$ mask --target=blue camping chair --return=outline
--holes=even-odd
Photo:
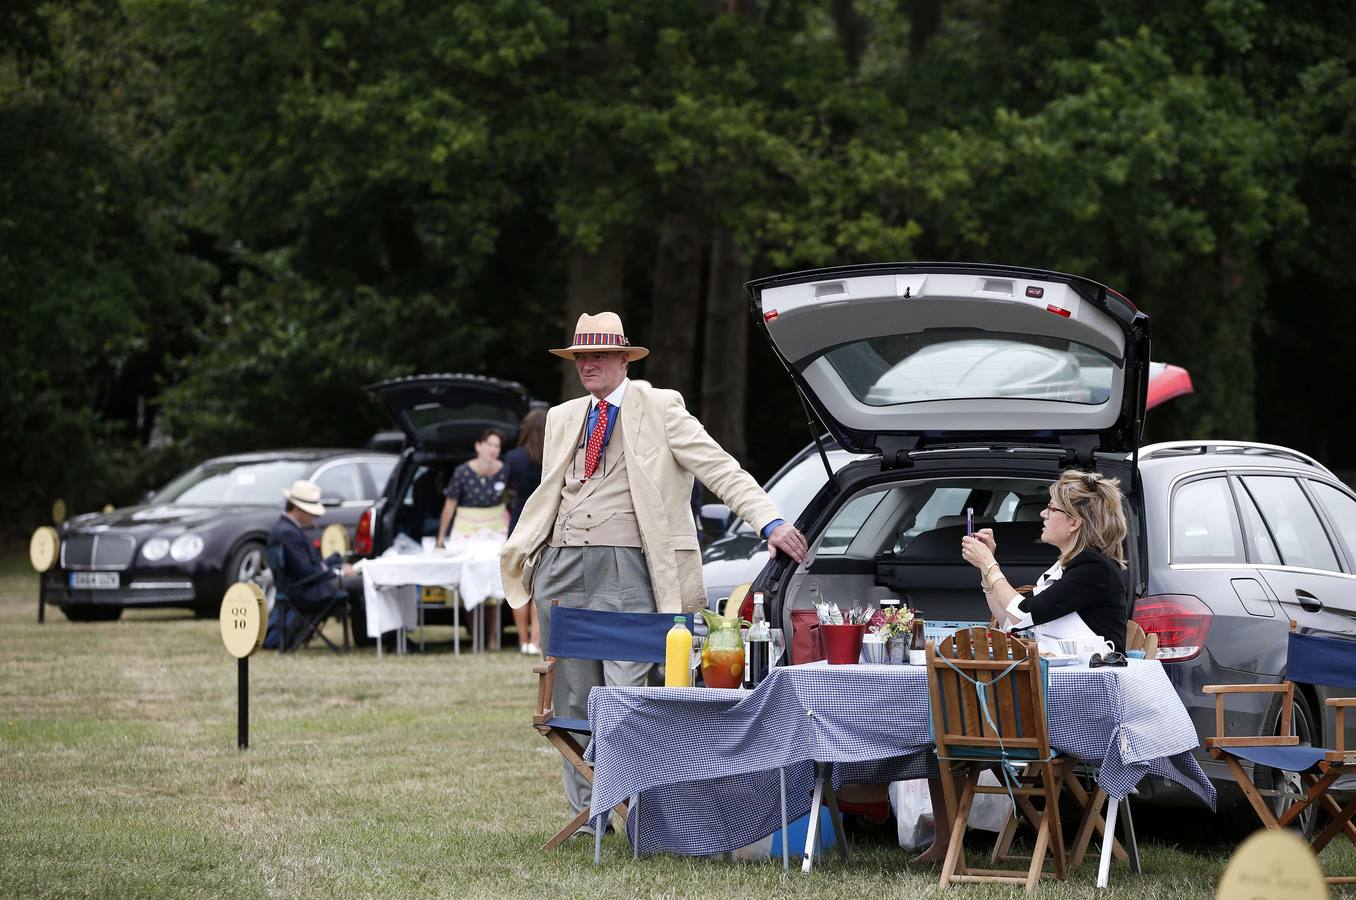
[[[1344,709],[1356,705],[1356,697],[1328,698],[1325,705],[1335,709],[1334,749],[1301,744],[1291,727],[1294,691],[1296,683],[1356,691],[1356,641],[1300,633],[1291,630],[1287,651],[1286,678],[1278,684],[1206,685],[1203,692],[1216,695],[1216,736],[1205,741],[1213,758],[1223,760],[1264,826],[1269,829],[1286,828],[1312,807],[1327,809],[1332,819],[1312,840],[1311,847],[1316,856],[1340,831],[1356,845],[1356,825],[1351,824],[1356,811],[1356,798],[1341,807],[1330,791],[1338,779],[1356,772],[1356,750],[1344,748]],[[1228,736],[1225,731],[1225,696],[1229,694],[1271,692],[1282,695],[1278,735]],[[1259,768],[1295,773],[1303,793],[1292,794],[1296,801],[1277,816],[1265,796],[1277,792],[1260,790],[1255,782]],[[1329,884],[1356,884],[1356,876],[1327,877]]]
[[[533,725],[589,783],[593,783],[593,767],[583,756],[591,731],[588,719],[571,719],[556,716],[553,706],[553,687],[557,659],[616,660],[658,664],[664,662],[667,633],[673,627],[675,615],[670,613],[637,613],[615,612],[561,606],[553,600],[545,660],[533,669],[539,676],[537,708],[532,720]],[[585,808],[544,845],[544,849],[555,848],[579,830],[588,820],[589,810]],[[617,814],[625,819],[627,808],[624,802],[616,807]],[[692,629],[692,620],[687,616],[687,626]]]
[[[340,649],[322,630],[323,622],[330,617],[338,619],[341,625],[343,652],[347,652],[350,645],[349,636],[350,630],[349,599],[346,592],[339,590],[318,605],[313,604],[299,605],[289,597],[290,586],[286,576],[284,548],[281,544],[269,544],[265,550],[276,588],[274,607],[270,616],[268,631],[264,645],[268,649],[276,647],[281,654],[304,646],[312,637],[318,635],[333,652],[340,653]]]
[[[1033,647],[1007,633],[983,627],[961,629],[939,642],[928,640],[926,653],[932,723],[951,838],[940,881],[943,888],[955,882],[972,882],[1021,884],[1030,892],[1041,875],[1047,853],[1053,857],[1053,876],[1065,879],[1066,859],[1059,818],[1059,799],[1067,758],[1051,750],[1046,709],[1048,672]],[[1036,828],[1036,841],[1027,871],[1011,869],[970,869],[964,860],[963,839],[975,795],[986,793],[1009,795]],[[979,785],[980,773],[996,767],[1000,785]],[[961,796],[957,800],[952,773],[965,775]],[[1040,809],[1031,801],[1044,799]]]

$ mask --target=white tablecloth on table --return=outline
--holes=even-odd
[[[363,577],[367,633],[369,637],[378,637],[385,632],[401,628],[408,630],[417,627],[418,586],[441,586],[455,589],[466,609],[472,610],[489,598],[504,596],[500,575],[499,556],[503,541],[460,541],[448,555],[394,555],[360,561],[359,568]]]

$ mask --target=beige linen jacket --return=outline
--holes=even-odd
[[[631,380],[622,401],[622,431],[630,489],[658,611],[678,613],[706,606],[698,541],[690,502],[694,476],[731,508],[736,515],[760,530],[779,516],[776,506],[753,478],[711,438],[698,420],[687,411],[680,393]],[[516,609],[528,603],[536,562],[550,538],[558,512],[564,480],[569,475],[572,457],[581,438],[590,398],[586,396],[550,408],[545,426],[542,483],[529,499],[501,555],[502,582],[509,604]]]

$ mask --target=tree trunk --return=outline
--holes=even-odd
[[[571,249],[568,268],[567,303],[561,327],[561,341],[568,341],[574,332],[574,326],[582,313],[596,314],[603,311],[617,312],[625,320],[623,292],[623,277],[626,249],[625,233],[621,230],[614,230],[606,235],[601,245],[595,253],[576,246]],[[561,401],[582,396],[584,391],[572,361],[562,361]]]
[[[697,386],[693,379],[696,336],[701,323],[701,261],[702,249],[699,229],[692,217],[684,213],[670,212],[665,217],[661,229],[655,277],[651,323],[647,344],[652,352],[646,361],[646,376],[655,386],[677,390],[691,399]]]
[[[712,253],[705,322],[705,351],[702,372],[702,399],[703,421],[708,431],[731,454],[742,461],[748,457],[745,426],[749,313],[743,287],[749,276],[749,267],[742,257],[731,232],[718,227],[712,237]]]
[[[910,23],[910,63],[917,64],[931,39],[941,27],[943,0],[901,0],[900,7],[908,16]]]
[[[849,71],[855,75],[859,70],[868,35],[868,22],[857,10],[855,0],[834,0],[830,5],[832,15]]]

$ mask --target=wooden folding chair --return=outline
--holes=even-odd
[[[1312,839],[1311,848],[1316,856],[1340,832],[1356,845],[1356,798],[1341,806],[1330,792],[1337,779],[1356,772],[1356,750],[1344,746],[1344,715],[1347,708],[1356,705],[1356,697],[1328,698],[1325,705],[1335,709],[1334,748],[1301,745],[1290,729],[1295,684],[1319,685],[1346,690],[1356,689],[1356,641],[1290,632],[1287,650],[1286,679],[1277,684],[1205,685],[1203,692],[1216,695],[1216,735],[1205,742],[1213,758],[1223,760],[1264,826],[1269,829],[1285,828],[1314,805],[1327,810],[1332,820]],[[1281,695],[1279,734],[1228,736],[1225,730],[1225,697],[1230,694],[1274,692]],[[1277,816],[1267,801],[1267,795],[1275,792],[1260,790],[1254,781],[1258,766],[1297,773],[1303,793],[1294,796],[1296,801]],[[1356,884],[1356,876],[1331,876],[1326,879],[1329,884]]]
[[[932,722],[951,837],[940,880],[943,888],[954,882],[1017,883],[1032,891],[1042,873],[1065,879],[1066,860],[1059,818],[1059,798],[1066,760],[1050,748],[1045,702],[1047,675],[1035,649],[1016,637],[993,629],[979,627],[959,630],[939,643],[928,641],[927,659]],[[969,869],[964,860],[963,839],[974,798],[979,793],[1008,794],[1036,828],[1036,841],[1027,871],[1008,869]],[[997,766],[1000,785],[981,786],[978,779],[982,771]],[[956,799],[952,772],[966,775],[960,799]],[[1053,873],[1042,872],[1047,854],[1053,858]],[[1029,772],[1018,773],[1017,765],[1028,765]],[[1040,809],[1031,800],[1044,799]]]
[[[675,614],[613,612],[561,606],[553,600],[545,660],[533,668],[539,677],[537,707],[531,723],[592,786],[594,778],[593,767],[583,756],[592,731],[588,719],[573,719],[556,716],[553,704],[553,691],[557,661],[561,659],[614,660],[656,663],[664,663],[667,633],[674,625]],[[551,849],[564,842],[588,821],[590,811],[585,808],[549,840],[542,849]],[[621,802],[613,809],[624,821],[627,815],[627,804]],[[688,615],[687,626],[692,629],[692,620]]]
[[[1126,652],[1138,650],[1143,651],[1145,659],[1155,659],[1158,645],[1158,635],[1154,633],[1147,633],[1136,621],[1128,620],[1127,625]]]

